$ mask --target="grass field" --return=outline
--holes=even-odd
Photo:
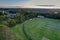
[[[15,36],[16,36],[16,39],[21,40],[28,40],[25,36],[22,30],[22,24],[19,24],[13,27],[12,28],[13,31]]]
[[[45,18],[35,18],[31,20],[30,20],[25,23],[24,28],[29,37],[33,39],[31,40],[60,40],[60,21],[58,20],[51,19]],[[14,33],[17,38],[17,39],[21,40],[19,39],[24,40],[28,40],[26,36],[25,37],[23,30],[22,32],[22,28],[23,24],[19,24],[14,27],[12,29]],[[50,26],[51,26],[51,27],[50,28]]]

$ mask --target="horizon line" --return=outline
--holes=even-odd
[[[31,6],[23,5],[21,6],[0,6],[0,8],[40,8],[51,9],[60,9],[60,6],[53,6],[47,5],[35,6]]]

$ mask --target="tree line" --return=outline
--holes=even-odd
[[[6,25],[10,27],[17,25],[15,24],[23,23],[23,22],[32,18],[35,18],[39,16],[43,16],[49,18],[60,19],[60,13],[43,13],[31,12],[33,11],[30,12],[22,10],[11,10],[10,9],[9,14],[17,14],[14,16],[9,16],[8,13],[6,13],[0,12],[0,23]]]

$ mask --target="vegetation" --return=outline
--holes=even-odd
[[[16,40],[14,35],[11,29],[4,25],[0,25],[0,40]]]
[[[55,26],[59,26],[60,28],[60,21],[56,21],[55,19],[55,21],[50,19],[44,18],[34,18],[33,20],[29,21],[26,23],[25,24],[25,31],[27,32],[28,36],[29,36],[33,39],[31,40],[40,40],[44,37],[49,39],[50,40],[60,40],[60,30],[57,29],[56,31]],[[54,28],[48,26],[48,27],[45,25],[50,24],[55,25]]]
[[[8,23],[9,26],[13,26],[19,23],[21,23],[24,22],[24,21],[32,18],[35,18],[39,16],[43,16],[48,18],[60,19],[60,13],[36,13],[36,12],[27,12],[22,10],[10,10],[8,13],[3,13],[3,12],[0,12],[0,14],[1,16],[0,16],[0,20],[6,21]],[[12,14],[10,15],[10,14]],[[12,16],[11,16],[12,15]]]
[[[31,38],[31,40],[41,40],[42,39],[42,37],[45,37],[51,40],[60,40],[60,31],[52,28],[46,27],[46,24],[52,24],[60,27],[60,21],[51,20],[47,18],[60,19],[60,13],[45,13],[45,14],[44,13],[28,12],[23,10],[11,10],[7,12],[0,12],[0,25],[2,25],[0,26],[0,40],[30,40],[26,37],[26,35]],[[25,35],[23,30],[25,29],[26,32],[27,33],[26,35]],[[24,23],[26,20],[29,20],[29,22],[26,23]],[[40,16],[46,17],[46,18],[41,18]],[[32,19],[32,20],[29,20],[29,19]],[[25,24],[23,25],[23,24]],[[39,16],[39,17],[38,16]],[[24,28],[25,27],[25,28]],[[28,34],[28,35],[27,34]]]
[[[14,35],[15,35],[17,40],[28,40],[24,34],[22,30],[22,25],[24,24],[19,24],[11,28],[13,31]]]
[[[42,14],[43,13],[39,14],[48,18],[59,19],[60,19],[60,13],[48,13]]]

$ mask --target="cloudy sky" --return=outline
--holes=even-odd
[[[60,0],[0,0],[0,6],[14,6],[27,5],[31,5],[29,6],[34,5],[55,5],[60,6]]]

